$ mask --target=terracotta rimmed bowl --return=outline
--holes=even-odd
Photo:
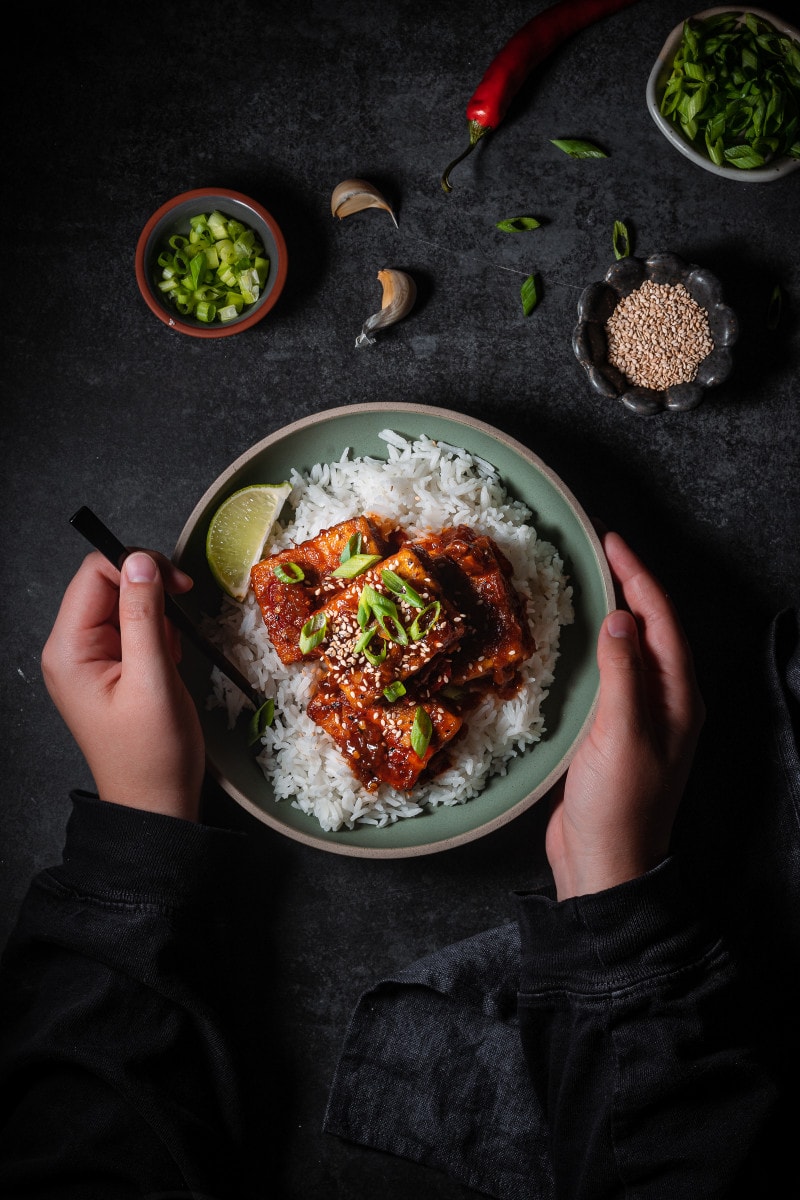
[[[684,23],[683,20],[668,36],[649,75],[646,87],[646,100],[648,109],[657,127],[675,149],[697,166],[720,177],[741,183],[762,183],[776,180],[800,167],[800,159],[785,157],[777,159],[761,168],[746,169],[716,164],[703,152],[694,147],[671,121],[660,113],[660,105],[672,68],[672,63],[682,38]],[[779,16],[763,9],[737,6],[721,6],[703,10],[686,19],[692,21],[699,21],[725,13],[749,13],[768,22],[781,33],[800,42],[800,31]]]
[[[576,358],[586,371],[592,388],[601,398],[620,401],[627,408],[640,415],[652,415],[666,411],[678,412],[694,409],[701,403],[707,390],[725,382],[733,367],[732,348],[738,339],[739,326],[736,314],[724,301],[721,283],[707,268],[690,263],[670,252],[657,252],[644,259],[631,256],[619,260],[610,267],[602,280],[588,285],[581,295],[578,305],[578,321],[573,331],[572,344]],[[640,286],[646,280],[669,285],[682,284],[700,307],[706,310],[714,348],[699,365],[693,381],[677,384],[662,391],[632,385],[617,367],[609,362],[605,326],[619,301]]]
[[[137,282],[144,301],[159,320],[169,327],[192,337],[214,338],[232,335],[253,327],[274,307],[285,284],[288,266],[287,250],[282,232],[274,218],[259,202],[238,192],[220,188],[202,188],[181,193],[160,206],[146,223],[138,240],[135,255],[135,267]],[[269,277],[257,301],[244,309],[239,316],[225,323],[217,321],[207,324],[192,317],[181,315],[170,301],[163,297],[157,286],[160,271],[156,259],[170,237],[176,234],[188,235],[191,217],[216,210],[254,230],[264,247],[270,263]]]
[[[198,707],[205,734],[209,770],[226,792],[255,818],[283,834],[318,849],[350,856],[394,858],[442,851],[489,834],[518,816],[548,791],[566,770],[594,712],[598,685],[595,651],[600,624],[614,603],[611,576],[593,526],[566,485],[528,448],[487,424],[452,411],[411,404],[364,404],[328,410],[286,426],[253,445],[210,485],[187,520],[176,546],[174,559],[195,578],[195,587],[188,597],[200,612],[216,613],[221,599],[205,559],[205,535],[212,514],[230,493],[249,484],[287,479],[293,467],[303,473],[315,464],[336,461],[349,449],[352,457],[387,458],[387,445],[379,434],[388,427],[411,439],[423,434],[462,448],[495,465],[509,494],[528,504],[539,536],[553,542],[561,552],[574,591],[575,623],[563,629],[554,683],[544,703],[547,732],[541,741],[510,761],[506,775],[492,777],[482,794],[463,804],[431,810],[380,829],[366,826],[329,832],[286,800],[276,801],[270,785],[246,746],[242,728],[229,729],[227,715],[221,708],[208,708],[210,667],[187,644],[181,670]]]

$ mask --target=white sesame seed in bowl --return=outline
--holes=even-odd
[[[738,337],[738,322],[735,314],[724,301],[720,283],[708,269],[685,261],[673,253],[657,252],[644,259],[628,256],[611,265],[603,279],[585,288],[578,303],[578,321],[571,340],[576,358],[586,371],[593,391],[604,399],[617,399],[628,409],[640,415],[693,410],[702,402],[706,389],[719,385],[729,376],[733,363],[731,349]]]

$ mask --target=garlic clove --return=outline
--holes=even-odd
[[[393,210],[379,190],[371,183],[362,179],[349,179],[341,182],[334,188],[331,199],[331,207],[332,215],[340,219],[344,217],[368,208],[376,208],[381,209],[389,213],[396,227],[399,227]]]
[[[376,330],[385,328],[403,319],[412,309],[416,300],[417,291],[416,284],[412,277],[404,272],[392,269],[382,269],[377,275],[383,290],[381,310],[371,316],[365,321],[360,334],[355,341],[356,347],[373,344],[376,339],[373,335]]]

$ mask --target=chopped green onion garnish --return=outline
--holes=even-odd
[[[361,634],[354,646],[354,653],[358,654],[363,653],[372,666],[377,667],[385,660],[388,648],[385,639],[380,637],[376,628],[372,626]],[[379,636],[380,644],[380,650],[376,653],[370,649],[370,644],[374,636]]]
[[[551,139],[551,142],[569,156],[580,159],[608,157],[607,153],[591,142],[580,139]]]
[[[431,631],[438,621],[441,611],[441,605],[440,601],[434,601],[423,608],[409,627],[408,632],[412,641],[419,641]]]
[[[292,562],[278,563],[273,569],[273,574],[282,582],[286,584],[295,584],[304,580],[305,576],[303,571],[298,564]]]
[[[394,593],[414,608],[424,608],[425,603],[409,583],[390,569],[384,569],[381,573],[382,582]]]
[[[528,276],[523,283],[520,290],[520,294],[524,315],[528,317],[540,300],[539,291],[538,278],[535,273]]]
[[[383,689],[383,694],[387,701],[391,703],[406,694],[406,689],[402,681],[397,680]]]
[[[253,746],[260,740],[264,732],[272,723],[274,716],[274,700],[270,697],[253,713],[248,724],[247,741],[248,746]]]
[[[340,556],[340,563],[345,563],[351,556],[361,553],[362,541],[362,536],[360,532],[351,535],[343,549]]]
[[[617,260],[630,256],[631,252],[631,246],[629,234],[626,226],[623,222],[615,221],[613,228],[612,240],[614,255]]]
[[[157,265],[161,273],[155,280],[156,285],[182,315],[191,316],[205,323],[229,321],[240,315],[246,305],[254,303],[262,293],[269,274],[270,264],[263,246],[254,231],[218,212],[191,216],[189,237],[174,234],[157,254]]]
[[[381,555],[356,553],[351,555],[331,572],[332,576],[340,578],[354,578],[366,571],[381,560]]]
[[[429,745],[433,730],[431,719],[428,713],[422,706],[418,706],[416,712],[410,735],[410,739],[412,748],[419,758],[424,758]]]
[[[506,232],[516,232],[533,230],[540,227],[540,223],[536,218],[528,216],[515,216],[517,217],[508,218],[496,223],[496,229]]]
[[[315,613],[302,627],[299,640],[299,645],[302,653],[306,654],[317,647],[325,638],[327,627],[327,616],[323,613]]]
[[[408,644],[408,635],[400,620],[396,606],[392,600],[370,585],[366,585],[361,591],[357,618],[362,629],[373,614],[381,627],[390,639],[398,644],[404,645]],[[387,621],[391,624],[392,628],[387,628]]]

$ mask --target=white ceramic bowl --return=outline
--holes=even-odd
[[[682,154],[697,166],[721,177],[744,183],[762,183],[778,179],[800,167],[800,160],[786,157],[775,160],[763,168],[745,169],[714,164],[708,156],[691,145],[669,119],[660,114],[660,104],[672,67],[672,63],[682,37],[684,22],[680,22],[670,33],[650,73],[646,88],[647,106],[654,121],[667,140]],[[735,12],[748,12],[768,22],[782,33],[800,42],[800,31],[777,15],[763,9],[728,5],[706,9],[693,15],[689,20],[703,20],[719,14]]]

